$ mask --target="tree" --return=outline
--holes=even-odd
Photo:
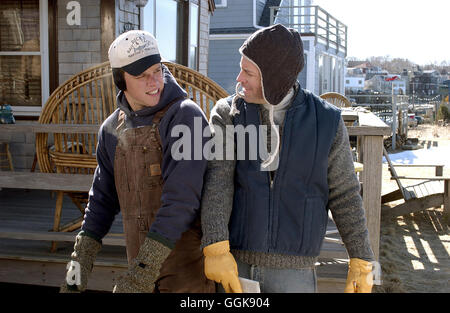
[[[393,58],[388,55],[383,56],[372,56],[363,60],[353,57],[348,57],[346,61],[357,61],[368,62],[373,65],[381,68],[391,73],[402,73],[404,69],[408,71],[421,70],[434,70],[438,71],[442,75],[447,75],[450,71],[450,60],[445,62],[445,60],[440,63],[434,62],[429,64],[423,65],[419,65],[407,59],[403,58]]]
[[[437,115],[437,119],[440,120],[450,121],[450,114],[449,110],[445,105],[441,105],[439,108]]]

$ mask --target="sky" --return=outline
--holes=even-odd
[[[348,26],[348,50],[347,57],[355,57],[359,59],[364,59],[371,56],[389,56],[393,58],[404,58],[420,65],[424,65],[436,62],[438,66],[444,60],[450,63],[450,0],[428,0],[424,1],[414,0],[378,0],[374,1],[360,0],[313,0],[314,4],[321,7],[334,17]]]

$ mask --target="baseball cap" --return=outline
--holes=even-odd
[[[141,30],[132,30],[122,34],[115,39],[110,46],[108,53],[110,64],[112,68],[119,68],[134,76],[140,75],[142,73],[151,66],[162,61],[155,37],[149,32]]]

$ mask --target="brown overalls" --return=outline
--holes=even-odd
[[[119,113],[118,142],[115,154],[114,169],[115,183],[120,205],[126,242],[127,255],[129,264],[137,256],[140,247],[144,241],[157,212],[161,205],[161,199],[163,183],[161,170],[162,154],[162,147],[158,128],[161,119],[171,104],[155,114],[152,125],[136,128],[124,128],[124,111]],[[202,252],[200,248],[201,232],[200,218],[198,217],[191,228],[182,234],[181,238],[177,242],[174,248],[160,269],[160,275],[155,284],[155,292],[192,292],[203,293],[215,291],[214,283],[206,278],[204,274],[204,261]]]

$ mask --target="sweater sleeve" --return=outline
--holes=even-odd
[[[161,121],[160,131],[163,149],[162,173],[164,182],[161,199],[161,205],[150,228],[148,235],[153,238],[166,238],[166,242],[161,241],[164,245],[168,242],[175,244],[184,232],[190,228],[195,219],[199,214],[201,196],[207,162],[202,150],[209,138],[202,135],[203,129],[208,126],[207,119],[199,107],[191,101],[182,101],[181,106],[176,109],[176,113],[165,121]]]
[[[120,211],[120,207],[117,193],[115,188],[114,171],[113,163],[115,142],[115,138],[112,133],[106,131],[107,127],[103,123],[98,136],[99,139],[96,152],[97,161],[98,165],[95,171],[92,185],[89,194],[89,199],[81,229],[87,235],[99,241],[108,233],[116,216]]]
[[[232,133],[226,131],[226,125],[233,125],[230,114],[230,106],[225,99],[221,99],[214,107],[211,113],[210,122],[210,127],[213,134],[214,150],[213,148],[214,157],[209,159],[205,180],[201,205],[201,215],[203,236],[202,239],[202,247],[221,241],[228,240],[229,236],[228,225],[232,210],[234,189],[235,151],[229,147],[234,147],[234,137]]]
[[[332,145],[328,159],[328,173],[329,195],[328,207],[331,212],[336,225],[350,257],[351,258],[359,258],[368,261],[374,260],[374,256],[370,246],[368,233],[362,199],[360,195],[360,185],[354,170],[353,162],[349,143],[348,132],[341,117],[333,145]]]

